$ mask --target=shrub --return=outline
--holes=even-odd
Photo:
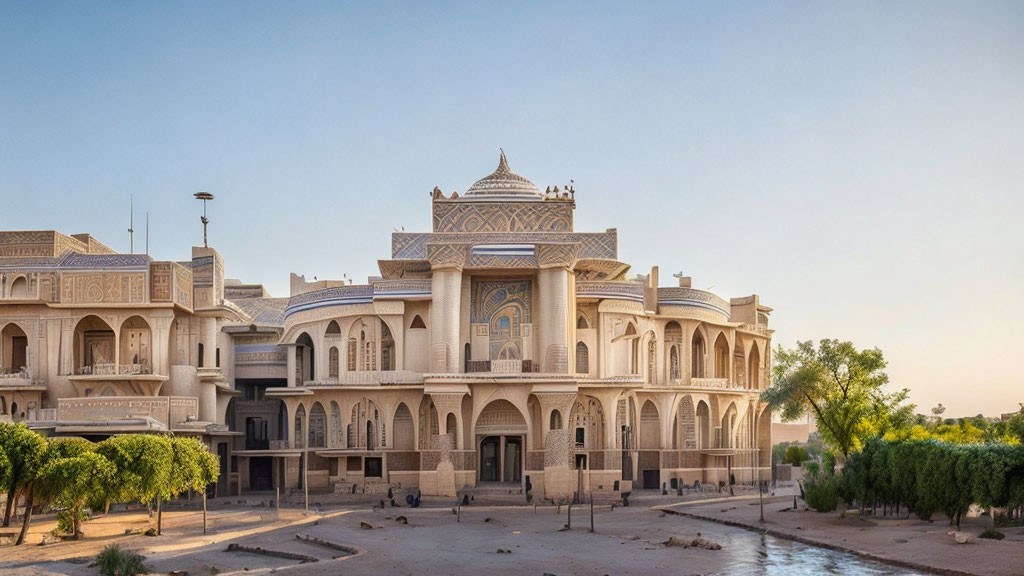
[[[134,576],[148,574],[148,569],[143,563],[145,559],[142,555],[130,550],[122,550],[116,543],[106,547],[97,557],[95,564],[103,576]]]
[[[816,472],[806,478],[804,483],[805,499],[808,505],[813,509],[819,512],[830,512],[836,510],[838,502],[840,498],[840,487],[838,478],[831,474],[820,472]]]
[[[1001,532],[995,529],[987,528],[980,534],[980,538],[999,540],[1001,540],[1006,536]]]
[[[805,461],[809,459],[807,451],[802,446],[790,446],[786,448],[784,455],[784,463],[799,466]]]

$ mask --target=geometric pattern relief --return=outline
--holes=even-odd
[[[450,233],[525,232],[570,232],[572,228],[572,206],[568,203],[555,203],[539,202],[519,203],[433,202],[433,232]]]

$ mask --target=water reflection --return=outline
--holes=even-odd
[[[701,529],[702,534],[724,544],[723,550],[730,556],[729,563],[722,571],[712,572],[706,576],[806,576],[829,575],[856,576],[924,576],[920,573],[864,559],[852,554],[825,549],[733,528],[707,523]]]

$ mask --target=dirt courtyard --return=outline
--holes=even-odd
[[[209,512],[209,534],[203,535],[201,511],[169,511],[164,514],[164,535],[150,538],[139,533],[151,525],[146,513],[121,513],[93,519],[85,524],[85,540],[38,547],[43,534],[54,527],[52,516],[35,521],[27,546],[0,548],[0,573],[15,575],[66,574],[96,576],[97,570],[87,566],[103,547],[112,543],[141,552],[154,574],[182,570],[193,576],[236,573],[349,574],[489,574],[585,575],[622,574],[851,574],[872,576],[917,574],[913,570],[894,568],[845,554],[667,512],[656,507],[669,505],[706,514],[718,514],[756,520],[756,510],[749,499],[680,505],[678,498],[650,494],[636,497],[630,507],[595,506],[595,532],[590,532],[590,506],[573,506],[571,530],[567,529],[568,507],[466,505],[458,517],[447,502],[426,502],[424,507],[375,509],[363,503],[308,512],[234,502]],[[997,554],[1024,547],[1011,540],[950,548],[957,553]],[[835,540],[857,538],[863,527],[844,524],[820,529],[810,515],[800,522],[811,531],[831,530]],[[699,536],[721,546],[720,550],[665,546],[670,536],[688,543]],[[767,515],[779,527],[805,513],[781,512],[782,503],[771,504]],[[230,543],[280,553],[288,558],[228,549]],[[936,543],[914,533],[908,537],[939,550]],[[892,541],[893,534],[887,531],[878,537]],[[998,571],[977,571],[981,574],[1004,574]]]

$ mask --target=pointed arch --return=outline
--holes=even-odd
[[[729,378],[729,364],[730,350],[728,342],[724,332],[720,332],[715,342],[714,353],[715,378]]]
[[[689,450],[698,448],[697,441],[696,416],[692,396],[685,396],[680,400],[676,419],[677,423],[676,430],[677,428],[676,448]]]
[[[755,339],[752,343],[749,355],[747,370],[747,388],[754,389],[759,389],[761,386],[761,360],[757,342]]]
[[[315,401],[310,409],[308,425],[308,440],[307,447],[312,448],[326,448],[326,414],[321,402]]]
[[[336,320],[331,320],[328,324],[325,333],[325,337],[332,338],[340,338],[341,334],[340,326]]]
[[[28,338],[26,333],[21,327],[14,323],[9,323],[0,330],[0,351],[2,355],[0,359],[0,374],[6,373],[11,374],[20,372],[24,369],[28,369]]]
[[[337,346],[331,346],[329,350],[329,356],[328,360],[329,370],[329,377],[333,379],[338,379],[340,375],[340,353]]]
[[[332,400],[330,403],[331,411],[331,447],[339,447],[343,446],[343,432],[340,407],[337,401]]]
[[[735,402],[731,402],[723,414],[721,422],[721,438],[717,447],[726,448],[734,448],[734,437],[737,420],[737,408]]]
[[[10,293],[10,298],[15,299],[23,299],[29,297],[29,291],[28,282],[25,276],[16,277],[11,284]]]
[[[410,329],[425,329],[427,328],[422,318],[418,313],[413,318],[410,324]]]
[[[658,410],[654,402],[649,399],[642,405],[640,416],[640,428],[639,449],[659,449],[661,444],[660,438],[661,434],[660,418]]]
[[[705,378],[706,352],[706,342],[699,326],[694,332],[691,341],[691,378]]]
[[[303,404],[299,404],[296,410],[294,420],[294,448],[301,448],[305,446],[304,442],[305,438],[304,433],[304,425],[306,418],[306,411]]]
[[[94,368],[105,365],[113,365],[115,361],[115,333],[113,327],[97,315],[87,315],[78,321],[74,330],[73,361],[76,373],[83,374],[89,374],[93,372]]]
[[[581,341],[576,344],[575,365],[575,370],[577,374],[589,374],[589,350],[587,346],[584,342]]]
[[[709,449],[711,446],[711,422],[710,409],[708,405],[704,400],[700,400],[697,405],[695,413],[696,419],[697,447],[701,449]]]
[[[392,429],[392,436],[393,438],[392,447],[397,450],[413,450],[415,445],[413,416],[406,404],[402,401],[398,406],[395,412]]]

